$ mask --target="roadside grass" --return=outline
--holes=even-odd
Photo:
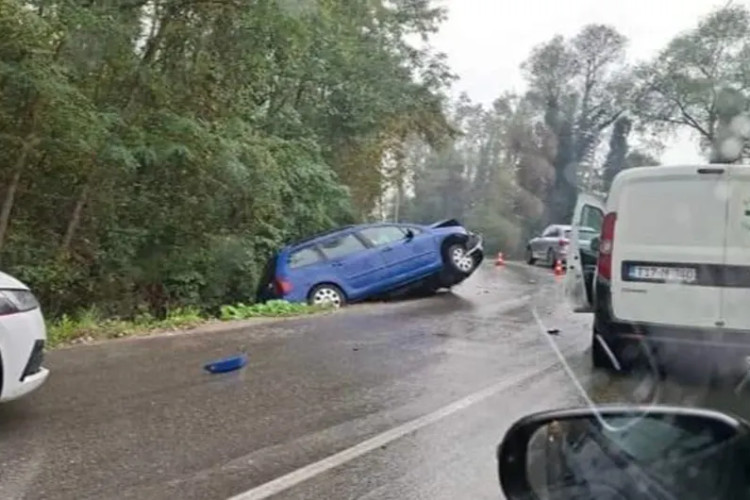
[[[329,307],[294,303],[281,300],[273,300],[262,304],[247,305],[242,303],[221,306],[219,316],[206,315],[196,307],[177,308],[169,311],[165,318],[160,319],[146,313],[130,319],[106,318],[93,307],[72,316],[64,315],[58,319],[48,320],[46,324],[48,347],[52,348],[70,344],[148,334],[152,332],[188,329],[217,321],[231,321],[255,318],[265,318],[298,316],[321,312]]]
[[[327,309],[326,307],[314,306],[298,303],[292,303],[282,300],[272,300],[265,303],[248,305],[241,303],[234,305],[229,305],[221,306],[219,318],[223,321],[246,319],[258,317],[279,317],[303,315],[321,311]]]

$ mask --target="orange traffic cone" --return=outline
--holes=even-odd
[[[564,273],[564,271],[561,260],[557,259],[555,263],[554,271],[554,275],[557,276],[562,276]]]
[[[498,252],[498,254],[495,263],[496,266],[502,266],[505,264],[502,252]]]

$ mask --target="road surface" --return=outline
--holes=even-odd
[[[0,498],[7,499],[361,499],[501,499],[494,454],[503,433],[514,420],[532,411],[585,404],[585,399],[570,374],[574,374],[582,390],[598,401],[624,401],[650,394],[647,381],[613,379],[589,370],[590,316],[569,314],[560,286],[548,269],[512,264],[503,268],[484,267],[453,292],[419,300],[357,306],[329,315],[258,324],[230,331],[181,334],[74,347],[49,353],[46,364],[53,372],[46,386],[28,398],[0,407]],[[660,386],[662,402],[732,406],[722,391],[670,381]],[[214,376],[201,371],[204,362],[240,352],[249,354],[249,365],[240,372]],[[561,332],[553,337],[545,332],[551,327]]]

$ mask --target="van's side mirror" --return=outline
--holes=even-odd
[[[508,500],[546,499],[615,499],[668,498],[691,499],[705,498],[728,499],[739,491],[747,492],[750,480],[746,473],[749,462],[750,427],[743,421],[715,411],[658,406],[605,407],[553,411],[534,414],[519,420],[507,432],[499,447],[497,456],[501,486]]]
[[[600,237],[596,236],[590,240],[590,247],[591,251],[598,254],[600,246]]]
[[[415,235],[412,229],[406,229],[405,238],[408,241],[414,238]]]

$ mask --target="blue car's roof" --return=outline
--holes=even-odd
[[[298,248],[315,242],[326,237],[342,232],[344,232],[372,227],[381,226],[385,224],[390,225],[419,227],[424,229],[429,227],[422,224],[407,223],[379,222],[371,223],[344,226],[334,229],[316,234],[288,245],[283,248],[286,250],[293,250]]]
[[[337,233],[343,231],[349,230],[352,228],[357,227],[352,225],[345,226],[315,234],[304,239],[298,241],[286,246],[290,248],[301,246],[310,243],[314,241]]]

